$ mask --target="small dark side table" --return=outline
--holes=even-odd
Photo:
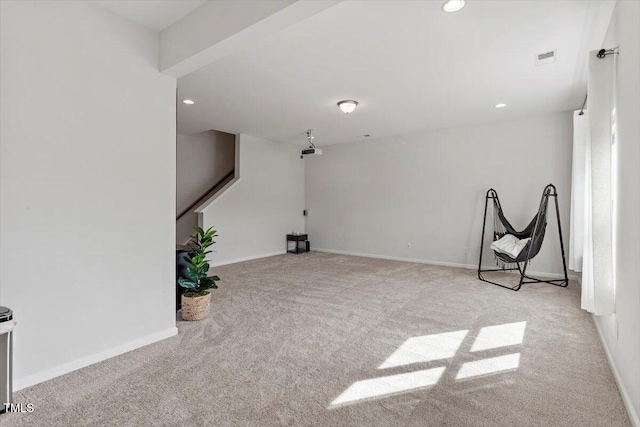
[[[286,248],[288,253],[298,254],[302,252],[309,252],[310,246],[308,240],[308,234],[300,234],[296,235],[292,234],[287,234],[286,239]],[[289,249],[289,242],[295,242],[295,249]],[[304,246],[301,251],[300,246],[302,242]]]

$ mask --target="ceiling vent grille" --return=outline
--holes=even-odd
[[[546,52],[535,55],[535,62],[536,66],[539,66],[548,64],[556,62],[557,58],[557,50],[554,50]]]

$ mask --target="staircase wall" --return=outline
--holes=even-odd
[[[239,164],[236,170],[236,180],[221,194],[198,209],[201,213],[201,223],[203,227],[215,226],[219,235],[211,258],[213,266],[285,253],[285,234],[295,231],[304,231],[304,166],[306,160],[300,160],[301,147],[240,134],[238,138]]]
[[[176,202],[178,214],[233,169],[235,164],[235,135],[214,130],[189,135],[177,135],[177,157]],[[191,211],[178,221],[176,225],[176,244],[183,244],[188,240],[193,231],[193,227],[197,225],[197,215]]]

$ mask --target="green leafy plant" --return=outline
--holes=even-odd
[[[194,227],[196,234],[192,235],[187,247],[189,257],[187,260],[188,266],[186,270],[186,277],[178,277],[178,284],[187,290],[183,295],[187,297],[194,297],[206,295],[210,289],[218,289],[216,282],[221,279],[217,276],[207,276],[210,266],[206,258],[212,251],[208,249],[216,242],[212,239],[217,236],[217,231],[211,227],[204,231],[201,227]]]

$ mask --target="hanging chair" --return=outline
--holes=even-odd
[[[482,236],[478,268],[478,278],[483,281],[512,290],[518,291],[524,283],[547,283],[565,288],[568,284],[568,280],[564,249],[557,197],[556,187],[550,183],[544,188],[538,211],[526,228],[521,231],[516,230],[505,217],[497,192],[493,189],[488,190],[486,195]],[[564,272],[564,279],[544,280],[532,277],[526,275],[526,270],[530,262],[540,251],[546,233],[548,204],[550,198],[554,198],[556,214]],[[487,215],[489,200],[492,200],[494,226],[493,241],[497,241],[509,233],[519,239],[530,239],[516,257],[494,250],[494,256],[498,269],[482,269],[482,259]],[[485,279],[482,272],[511,271],[515,270],[520,273],[520,279],[518,284],[512,287]]]

